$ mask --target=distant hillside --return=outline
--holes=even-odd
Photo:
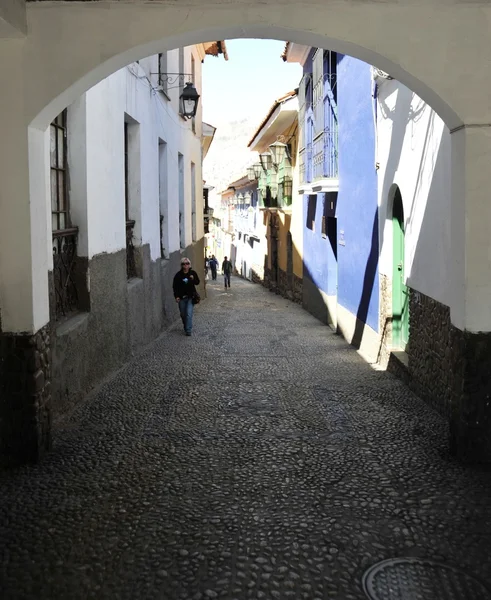
[[[218,126],[212,143],[203,165],[203,177],[207,184],[215,187],[214,193],[222,191],[233,181],[246,174],[246,168],[252,163],[256,161],[257,153],[251,152],[247,146],[259,123],[258,117],[251,117]]]

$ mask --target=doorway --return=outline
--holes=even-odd
[[[405,283],[405,237],[404,212],[402,198],[399,188],[397,188],[394,196],[392,216],[393,244],[393,266],[392,289],[392,345],[394,348],[405,349],[409,340],[409,294],[408,289]]]

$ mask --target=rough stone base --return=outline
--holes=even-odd
[[[251,271],[251,278],[254,283],[260,283],[266,288],[298,304],[302,304],[303,300],[303,279],[294,274],[289,276],[283,269],[278,269],[278,280],[276,281],[272,274],[272,270],[265,266],[260,272],[253,268]]]
[[[476,463],[491,463],[491,333],[481,333],[475,334],[461,331],[451,325],[449,338],[451,371],[448,378],[453,380],[453,389],[450,419],[451,431],[451,448],[461,461]]]
[[[409,372],[411,380],[411,386],[418,394],[426,399],[435,409],[448,418],[450,416],[453,381],[452,372],[452,358],[450,334],[451,329],[450,314],[450,309],[437,301],[414,290],[410,290],[410,334],[408,346],[406,350],[409,357]]]
[[[48,325],[34,334],[0,334],[0,465],[5,466],[14,466],[24,463],[37,461],[51,446],[51,420],[50,416],[51,376],[50,329]]]
[[[150,342],[179,317],[178,309],[173,296],[172,283],[174,275],[180,268],[181,256],[188,256],[201,279],[200,293],[204,296],[203,240],[186,249],[173,253],[169,258],[152,261],[148,244],[136,249],[137,272],[142,276],[127,280],[125,250],[112,254],[99,255],[89,261],[87,267],[91,283],[89,311],[77,314],[62,323],[52,322],[53,340],[53,389],[52,414],[54,419],[72,410],[94,386],[116,369],[120,367],[133,355]]]
[[[421,397],[449,420],[451,433],[450,449],[460,460],[474,463],[491,462],[491,333],[476,334],[460,331],[451,324],[450,308],[414,290],[410,290],[410,337],[407,349],[408,363],[406,367],[386,350],[389,354],[388,369],[401,378]]]

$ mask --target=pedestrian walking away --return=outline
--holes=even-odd
[[[184,327],[185,335],[191,336],[193,320],[193,298],[198,294],[195,286],[200,283],[199,277],[195,271],[191,269],[191,261],[185,257],[181,259],[181,270],[176,273],[173,282],[173,288],[174,296],[179,307],[180,314]]]
[[[222,264],[222,272],[224,276],[224,282],[225,288],[230,288],[230,281],[232,270],[233,269],[231,261],[229,261],[227,257],[226,255]]]
[[[211,259],[209,259],[209,265],[212,275],[212,280],[217,280],[217,270],[219,265],[218,261],[215,256],[216,255],[212,255]]]

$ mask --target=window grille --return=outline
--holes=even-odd
[[[77,310],[79,296],[74,275],[77,253],[76,254],[78,228],[71,226],[69,206],[67,145],[68,131],[67,124],[68,112],[65,108],[50,125],[50,178],[51,194],[53,269],[53,277],[55,300],[54,312],[55,320],[58,320]]]
[[[67,176],[67,108],[51,123],[50,130],[50,170],[51,194],[52,230],[55,231],[63,230],[70,227],[69,216],[69,208]]]

